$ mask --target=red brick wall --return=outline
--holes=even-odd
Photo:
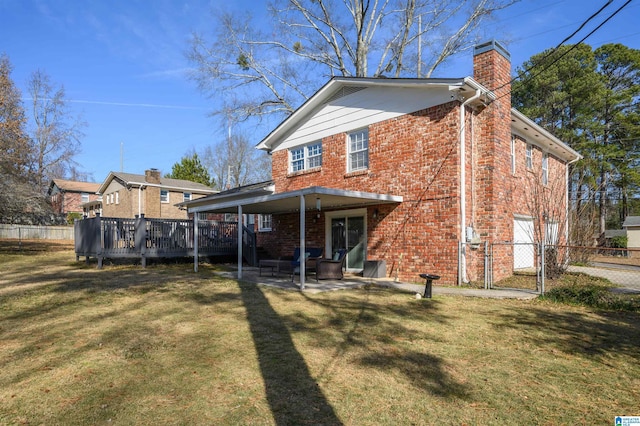
[[[52,207],[55,213],[65,214],[71,212],[83,213],[82,203],[82,194],[75,192],[59,192],[51,196]],[[94,201],[98,199],[98,195],[94,194],[89,194],[89,201]]]
[[[404,202],[399,205],[378,205],[379,218],[373,219],[374,206],[368,209],[368,234],[367,259],[386,259],[388,276],[419,282],[418,273],[432,272],[442,274],[442,282],[453,283],[457,278],[457,237],[459,233],[458,158],[459,102],[451,102],[446,104],[378,123],[369,126],[369,170],[362,172],[346,173],[347,155],[347,134],[342,133],[323,139],[323,166],[318,170],[288,175],[288,155],[286,150],[274,152],[272,157],[273,177],[277,192],[284,192],[316,185],[344,189],[398,195],[403,196]],[[282,239],[276,244],[267,244],[266,249],[274,254],[288,254],[299,242],[299,215],[274,215],[273,230]],[[318,220],[314,211],[307,214],[307,242],[309,246],[324,245],[324,215]]]

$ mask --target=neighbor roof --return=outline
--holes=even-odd
[[[150,183],[146,181],[145,175],[120,172],[114,172],[112,171],[100,186],[97,192],[102,193],[106,190],[111,181],[115,179],[125,186],[137,187],[142,186],[160,186],[167,189],[173,189],[181,191],[186,190],[199,193],[208,194],[216,193],[217,191],[203,184],[185,180],[160,177],[160,183],[156,184]]]
[[[56,186],[60,191],[65,192],[77,192],[96,193],[100,186],[100,184],[98,183],[77,181],[61,179],[53,179],[51,183],[48,191],[49,195],[51,194],[54,186]]]
[[[627,216],[622,226],[625,227],[631,227],[640,226],[640,216]]]

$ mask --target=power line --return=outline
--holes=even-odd
[[[543,72],[544,72],[591,36],[629,4],[633,0],[628,0],[609,16],[578,42],[573,45],[566,51],[560,55],[542,69],[536,73],[527,77],[529,79],[535,78]],[[608,0],[606,4],[602,6],[599,10],[590,16],[586,21],[581,24],[579,28],[561,42],[544,56],[539,63],[533,65],[524,71],[521,75],[531,72],[534,68],[542,67],[541,62],[545,61],[550,56],[555,53],[563,44],[574,36],[590,21],[603,11],[613,0]],[[506,83],[491,91],[494,92],[505,87],[505,86],[510,85],[515,81],[520,78],[520,76],[516,76]],[[505,96],[511,95],[511,90],[510,90],[493,101],[498,100]]]

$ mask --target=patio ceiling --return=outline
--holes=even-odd
[[[238,206],[242,206],[242,213],[247,214],[272,214],[296,212],[300,210],[300,197],[304,196],[305,210],[315,210],[317,206],[317,200],[320,200],[321,210],[352,208],[383,204],[397,204],[403,202],[403,197],[394,195],[345,190],[315,186],[298,190],[279,193],[266,193],[262,191],[240,194],[233,197],[221,197],[211,196],[191,201],[187,205],[189,213],[211,212],[222,213],[237,213]]]

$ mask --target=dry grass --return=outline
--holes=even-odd
[[[0,424],[309,424],[611,424],[615,415],[637,414],[640,391],[640,316],[636,313],[600,312],[541,301],[494,300],[452,297],[416,300],[410,295],[376,287],[312,295],[267,288],[220,278],[205,264],[196,275],[186,265],[112,266],[99,270],[75,261],[72,251],[18,254],[0,251],[0,342]]]

